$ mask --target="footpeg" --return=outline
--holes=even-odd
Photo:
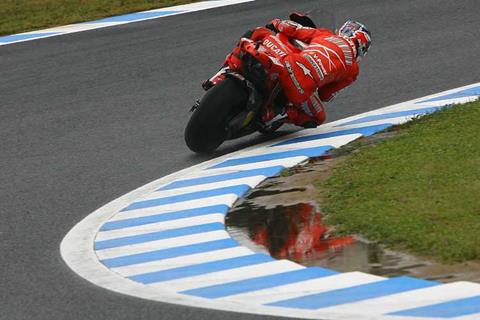
[[[276,123],[280,121],[283,121],[287,119],[288,117],[289,116],[285,113],[283,114],[279,114],[277,115],[269,121],[265,123],[265,127],[269,127]]]

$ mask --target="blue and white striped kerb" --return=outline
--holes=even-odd
[[[40,30],[5,36],[0,36],[0,46],[5,45],[55,36],[113,26],[142,21],[160,18],[173,15],[182,14],[225,6],[254,1],[256,0],[211,0],[196,3],[146,11],[111,17],[98,20],[80,23]]]
[[[143,298],[192,306],[251,313],[318,319],[350,319],[354,320],[381,319],[445,319],[468,320],[480,319],[480,283],[458,282],[446,284],[407,277],[386,278],[359,272],[342,273],[318,267],[305,267],[286,260],[276,260],[267,255],[253,252],[233,240],[225,230],[224,219],[234,202],[265,179],[278,175],[281,170],[301,164],[310,158],[324,155],[330,149],[337,148],[363,136],[367,136],[396,124],[404,123],[417,116],[433,112],[446,105],[471,101],[480,96],[480,83],[355,116],[323,125],[316,129],[300,131],[289,136],[212,160],[159,179],[114,201],[91,214],[71,230],[62,242],[61,253],[68,265],[80,275],[93,283],[108,289]]]

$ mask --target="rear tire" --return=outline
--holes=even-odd
[[[229,121],[236,115],[244,109],[248,99],[248,94],[246,89],[237,79],[227,78],[209,90],[201,100],[198,107],[193,113],[189,121],[185,130],[185,141],[189,149],[197,153],[204,153],[213,151],[226,140],[228,134],[226,128]]]

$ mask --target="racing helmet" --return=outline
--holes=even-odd
[[[354,43],[356,50],[356,60],[359,61],[366,55],[371,45],[371,35],[369,31],[364,24],[353,20],[348,20],[338,29],[337,34],[352,41]]]

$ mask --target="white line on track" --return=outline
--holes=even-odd
[[[240,185],[247,185],[253,187],[257,185],[261,182],[267,177],[263,176],[255,176],[253,177],[243,178],[211,183],[207,184],[203,184],[200,186],[197,185],[188,187],[172,189],[173,190],[164,190],[156,191],[150,194],[144,196],[139,199],[140,201],[144,200],[155,199],[177,195],[186,194],[202,190],[203,191],[207,191],[222,188]]]
[[[266,304],[280,300],[290,299],[305,295],[324,292],[379,281],[385,279],[378,276],[357,272],[349,272],[341,274],[329,276],[317,279],[309,280],[295,283],[257,291],[248,293],[240,294],[224,298],[225,300],[238,301],[253,301],[258,305]]]
[[[28,32],[0,37],[0,46],[22,42],[36,40],[73,33],[97,29],[121,25],[166,17],[176,15],[211,9],[226,6],[255,1],[256,0],[215,0],[211,1],[205,1],[188,4],[132,13],[119,16],[110,17],[98,20],[79,23]]]
[[[244,247],[237,247],[213,251],[168,259],[133,265],[114,268],[112,270],[126,277],[135,275],[172,269],[208,262],[213,262],[221,260],[240,257],[253,254],[252,251]]]
[[[210,223],[224,223],[225,215],[220,213],[206,215],[204,216],[192,217],[155,223],[151,223],[143,225],[130,227],[126,227],[119,229],[98,232],[95,241],[101,241],[110,240],[122,237],[132,236],[173,229],[195,226]]]
[[[323,311],[328,312],[330,308],[332,311],[349,313],[354,315],[357,310],[362,310],[367,313],[380,315],[402,310],[426,306],[446,302],[452,300],[472,297],[480,295],[480,284],[465,282],[456,282],[438,286],[405,292],[375,299],[368,300],[325,309]]]
[[[114,216],[109,220],[113,221],[150,216],[153,214],[166,214],[175,211],[188,210],[188,209],[205,207],[213,204],[220,205],[225,205],[230,207],[238,198],[235,194],[227,194],[225,195],[215,196],[204,198],[192,200],[176,202],[176,203],[149,207],[147,208],[138,209],[127,211],[123,211]]]
[[[205,243],[206,242],[230,238],[229,234],[224,230],[218,230],[216,231],[206,232],[199,234],[188,235],[166,239],[145,242],[137,244],[113,248],[98,250],[96,252],[99,259],[110,259],[130,255],[148,252],[158,250],[169,249],[182,246]]]
[[[303,269],[304,267],[286,260],[278,260],[276,261],[268,262],[256,265],[238,268],[231,270],[217,272],[175,280],[167,281],[156,284],[152,284],[151,286],[161,288],[165,286],[178,292],[209,286],[237,281],[251,278],[251,274],[259,277],[265,275],[270,275],[295,270]]]

